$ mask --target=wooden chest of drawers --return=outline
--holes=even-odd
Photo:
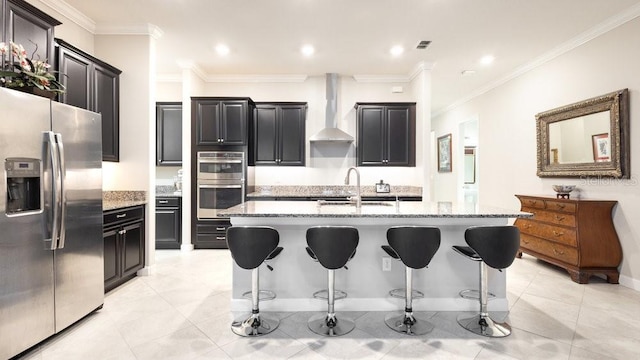
[[[618,267],[622,258],[622,252],[618,237],[612,221],[612,210],[617,201],[577,200],[561,199],[521,195],[516,195],[520,201],[522,211],[533,213],[535,217],[527,219],[517,219],[515,224],[521,231],[520,257],[523,252],[566,269],[569,273],[572,280],[578,283],[588,283],[590,276],[597,273],[605,274],[608,282],[617,284],[619,276]]]

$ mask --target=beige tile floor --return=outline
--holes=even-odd
[[[107,294],[103,308],[62,333],[43,343],[21,358],[42,360],[109,359],[117,360],[138,359],[311,359],[527,359],[640,359],[640,292],[592,278],[589,285],[579,285],[570,281],[566,272],[526,256],[517,260],[507,273],[508,298],[511,308],[508,319],[514,330],[510,337],[499,339],[488,339],[468,332],[457,325],[455,312],[421,313],[435,325],[434,331],[425,336],[410,338],[394,332],[384,325],[382,312],[349,313],[356,321],[356,329],[348,335],[338,338],[325,338],[314,334],[307,329],[306,322],[312,313],[270,313],[282,320],[276,332],[260,338],[248,339],[232,335],[229,326],[233,316],[230,312],[231,258],[227,250],[200,250],[192,252],[157,251],[156,275],[137,278]]]

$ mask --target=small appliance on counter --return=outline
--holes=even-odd
[[[390,185],[386,183],[384,183],[382,179],[381,179],[379,183],[376,183],[376,193],[390,193]]]
[[[174,179],[175,190],[174,194],[177,195],[181,195],[182,190],[183,178],[183,170],[182,168],[177,171],[177,175]]]

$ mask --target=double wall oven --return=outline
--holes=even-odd
[[[242,152],[220,151],[199,151],[197,155],[197,216],[198,220],[221,220],[228,219],[218,214],[220,211],[239,204],[243,202],[245,197],[245,154]]]

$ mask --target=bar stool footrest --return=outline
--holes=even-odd
[[[324,290],[320,290],[313,293],[313,297],[317,299],[329,300],[328,299],[328,290],[326,289],[322,289]],[[343,299],[347,297],[347,293],[343,291],[339,290],[335,290],[334,293],[334,300],[339,300]]]
[[[405,299],[406,297],[406,292],[404,288],[397,288],[399,289],[394,289],[388,292],[391,297]],[[412,290],[412,299],[417,299],[424,298],[424,293],[420,291],[416,290]]]
[[[276,298],[276,296],[275,292],[268,290],[259,290],[258,300],[261,302],[263,301],[267,301],[272,300]],[[247,299],[252,300],[252,293],[251,291],[247,291],[242,294],[243,297]]]
[[[474,289],[466,289],[459,292],[459,296],[466,299],[479,300],[479,291]],[[495,294],[489,292],[487,300],[494,300],[496,296],[495,295]]]

